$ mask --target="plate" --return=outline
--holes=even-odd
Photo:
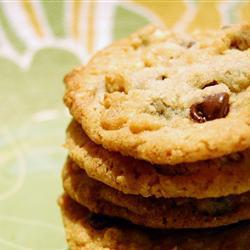
[[[149,23],[172,28],[179,31],[186,30],[218,28],[219,26],[241,20],[250,20],[250,5],[246,2],[211,1],[210,3],[194,1],[159,2],[155,1],[114,1],[110,2],[100,1],[2,1],[0,5],[0,156],[0,249],[9,250],[20,249],[52,250],[67,249],[60,213],[56,201],[62,190],[60,172],[67,153],[63,148],[65,129],[71,118],[62,102],[64,87],[62,81],[63,77],[70,69],[87,61],[91,54],[108,44],[112,41],[126,36],[137,29]]]

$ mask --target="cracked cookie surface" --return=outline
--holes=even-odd
[[[244,150],[250,146],[250,26],[248,22],[228,27],[217,32],[190,34],[180,34],[150,26],[143,29],[133,34],[128,38],[117,42],[96,54],[85,67],[76,69],[65,77],[66,89],[64,100],[75,119],[80,123],[87,134],[94,142],[110,150],[158,164],[175,164],[215,158],[238,151]]]
[[[69,151],[69,155],[73,161],[77,163],[80,168],[84,169],[89,176],[114,188],[128,194],[139,194],[146,197],[150,196],[163,197],[190,197],[199,198],[218,197],[233,194],[239,194],[250,190],[250,149],[247,150],[211,160],[201,161],[193,163],[184,163],[173,166],[171,165],[153,165],[148,162],[124,156],[118,153],[109,151],[91,141],[83,131],[80,124],[73,120],[70,124],[67,130],[67,137],[65,145]]]
[[[86,207],[92,212],[105,214],[126,219],[136,224],[154,228],[203,228],[220,226],[235,223],[239,221],[249,219],[250,217],[250,191],[239,195],[216,198],[206,199],[178,198],[173,199],[161,198],[146,198],[139,195],[127,195],[91,178],[72,161],[69,158],[63,171],[63,184],[65,192],[74,200]]]

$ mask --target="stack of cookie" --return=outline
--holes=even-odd
[[[65,77],[66,89],[64,100],[74,119],[67,129],[66,146],[70,152],[63,170],[63,184],[65,193],[60,200],[68,241],[72,249],[151,249],[156,244],[160,250],[172,244],[165,235],[166,229],[207,228],[231,224],[250,218],[250,24],[244,23],[223,28],[217,32],[202,32],[190,34],[180,33],[149,26],[133,34],[128,38],[115,43],[95,55],[86,66],[74,70]],[[161,229],[153,241],[147,228]]]

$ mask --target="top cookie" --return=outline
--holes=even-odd
[[[118,151],[123,154],[146,160],[158,164],[173,164],[210,159],[246,149],[250,144],[250,24],[246,23],[228,27],[216,32],[188,34],[179,34],[152,26],[147,27],[125,39],[117,42],[96,54],[85,67],[76,69],[65,77],[66,89],[64,100],[76,120],[80,123],[87,134],[94,142],[112,151]]]

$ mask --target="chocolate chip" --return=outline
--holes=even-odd
[[[243,159],[244,161],[244,154],[241,152],[238,152],[231,154],[227,156],[226,156],[230,162],[238,162],[238,163],[242,161]]]
[[[156,80],[163,80],[167,79],[167,76],[165,75],[161,75],[157,77]]]
[[[197,104],[193,104],[190,109],[190,115],[193,120],[197,122],[201,123],[212,120],[225,117],[228,114],[229,110],[229,95],[224,92],[212,95],[206,97],[203,102]]]
[[[214,80],[214,81],[211,82],[205,85],[202,89],[209,87],[214,86],[218,84],[218,82]]]
[[[230,49],[239,49],[239,45],[237,41],[238,40],[233,40],[230,45]]]
[[[195,41],[191,41],[185,46],[188,48],[190,48],[196,44],[196,42]]]
[[[195,205],[197,210],[203,214],[209,216],[222,216],[232,211],[237,207],[237,203],[234,201],[229,197],[223,197],[219,198],[210,198],[203,200],[198,201]]]
[[[180,163],[182,164],[179,164],[175,167],[169,167],[165,166],[155,165],[155,170],[158,174],[166,176],[186,176],[194,174],[192,173],[194,172],[190,170],[185,163]],[[195,172],[195,169],[194,170]]]
[[[131,227],[130,222],[124,219],[117,217],[113,217],[105,215],[100,214],[90,213],[88,216],[88,221],[91,226],[96,230],[102,230],[106,228],[115,227],[113,226],[121,228]]]
[[[91,213],[88,218],[89,223],[93,228],[97,230],[101,230],[107,228],[107,227],[111,227],[113,223],[112,222],[109,218],[109,217],[103,215]]]
[[[248,39],[244,39],[244,37],[240,39],[235,39],[231,41],[229,48],[232,49],[236,49],[242,51],[246,50],[250,48],[250,43]]]

